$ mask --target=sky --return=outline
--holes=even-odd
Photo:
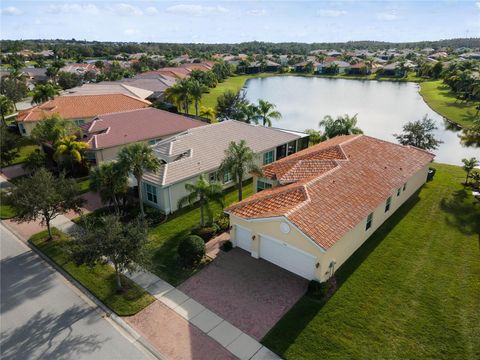
[[[366,1],[355,0],[335,1],[181,1],[135,0],[121,2],[113,1],[51,1],[47,0],[17,1],[1,0],[0,5],[0,39],[67,39],[109,41],[142,42],[235,43],[254,40],[273,42],[339,42],[359,40],[372,40],[398,42],[445,39],[463,37],[480,37],[480,0]]]

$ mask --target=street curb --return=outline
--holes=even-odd
[[[26,245],[51,267],[55,270],[85,295],[88,299],[94,303],[96,307],[94,309],[99,310],[102,312],[119,326],[142,347],[154,357],[160,360],[167,360],[167,358],[162,354],[151,344],[139,334],[119,316],[116,314],[98,299],[86,288],[80,283],[33,244],[29,241],[25,241],[22,236],[10,226],[2,220],[1,224],[5,227],[19,238],[24,240],[23,243]]]

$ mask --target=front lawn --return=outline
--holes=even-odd
[[[32,237],[29,241],[61,267],[85,287],[107,306],[118,315],[123,316],[133,315],[140,311],[154,301],[154,297],[146,292],[126,277],[121,277],[126,290],[123,294],[118,294],[116,291],[115,274],[113,268],[109,265],[98,265],[91,269],[84,265],[77,267],[73,262],[69,260],[65,246],[68,240],[68,236],[56,229],[53,229],[55,239],[51,241],[45,241],[47,235],[47,231],[40,232]]]
[[[421,83],[420,93],[427,104],[436,112],[453,122],[458,124],[463,127],[471,127],[474,119],[479,117],[474,103],[457,100],[451,89],[440,80],[437,81],[430,81]]]
[[[433,164],[437,171],[434,181],[427,184],[395,213],[351,258],[336,274],[340,287],[325,305],[306,296],[302,298],[270,332],[262,341],[268,347],[287,359],[480,359],[480,255],[479,245],[480,235],[480,204],[462,185],[465,175],[461,168],[442,164]]]
[[[152,256],[152,263],[149,270],[168,282],[176,286],[185,280],[199,269],[183,269],[177,258],[177,247],[180,241],[190,233],[191,229],[198,225],[200,220],[200,209],[196,206],[182,209],[169,216],[166,222],[149,230],[149,246]],[[225,204],[228,205],[237,201],[238,193],[235,187],[227,192],[225,198]],[[244,198],[250,196],[253,192],[252,182],[250,180],[244,188]],[[217,214],[222,211],[221,207],[216,204],[212,205],[213,214]]]
[[[87,177],[79,178],[75,179],[79,188],[79,194],[82,194],[87,192],[90,191],[90,179],[87,175]]]
[[[32,153],[39,148],[38,144],[28,138],[24,137],[23,137],[19,139],[19,145],[18,149],[19,151],[15,159],[11,162],[10,166],[24,163],[30,154]]]
[[[10,203],[8,200],[6,191],[2,190],[0,190],[0,219],[9,219],[14,217],[16,213],[15,209]]]

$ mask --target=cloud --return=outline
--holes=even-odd
[[[246,10],[246,15],[247,14],[251,16],[265,16],[267,13],[268,12],[264,9],[252,9],[247,11]]]
[[[0,13],[4,15],[6,15],[13,16],[22,14],[22,11],[17,8],[13,6],[9,6],[9,7],[4,8],[0,10]]]
[[[129,36],[137,35],[141,32],[137,29],[132,28],[128,28],[123,31],[123,33],[124,35]]]
[[[145,10],[145,14],[152,16],[158,14],[158,10],[154,7],[147,7]]]
[[[398,17],[393,10],[392,12],[385,12],[377,13],[376,16],[377,19],[380,20],[390,21],[398,19]]]
[[[345,15],[347,12],[343,10],[335,10],[327,9],[323,9],[318,11],[318,15],[325,17],[337,17]]]
[[[208,6],[188,4],[180,4],[178,5],[174,5],[167,8],[166,11],[170,13],[184,15],[199,16],[203,16],[212,14],[216,14],[227,13],[229,10],[221,6]]]
[[[480,10],[480,1],[478,2],[476,2],[477,9],[478,7]]]
[[[143,15],[143,11],[137,7],[134,6],[129,4],[123,3],[119,3],[114,6],[114,10],[118,15],[125,16],[129,16],[133,15],[135,16],[139,16]]]
[[[65,4],[51,5],[45,10],[49,13],[76,13],[74,14],[84,13],[92,15],[97,15],[100,11],[97,6],[92,4],[88,4],[64,3]]]

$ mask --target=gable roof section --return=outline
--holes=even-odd
[[[65,119],[74,119],[91,118],[101,114],[138,109],[148,107],[151,103],[145,100],[123,94],[106,94],[102,95],[61,96],[49,101],[42,104],[20,112],[17,117],[17,121],[40,121],[54,114],[58,114]]]
[[[92,150],[106,148],[159,137],[164,137],[176,134],[191,128],[207,125],[207,123],[184,116],[153,108],[146,108],[123,112],[113,113],[102,115],[96,118],[93,122],[89,124],[86,130],[88,142]]]
[[[148,90],[131,86],[125,83],[124,84],[117,82],[102,82],[100,83],[84,84],[81,86],[69,89],[62,92],[62,96],[73,96],[96,95],[119,94],[124,94],[130,96],[136,97],[141,99],[145,99],[152,95],[153,91]]]
[[[433,160],[434,155],[418,148],[395,144],[363,135],[352,135],[336,137],[264,167],[264,173],[267,178],[278,180],[280,184],[289,184],[262,191],[226,209],[230,213],[248,219],[268,218],[274,216],[284,216],[321,247],[327,249],[332,246],[405,183],[412,176]],[[291,195],[291,189],[301,189],[306,195],[303,199],[297,195]],[[270,210],[274,203],[276,210]]]

